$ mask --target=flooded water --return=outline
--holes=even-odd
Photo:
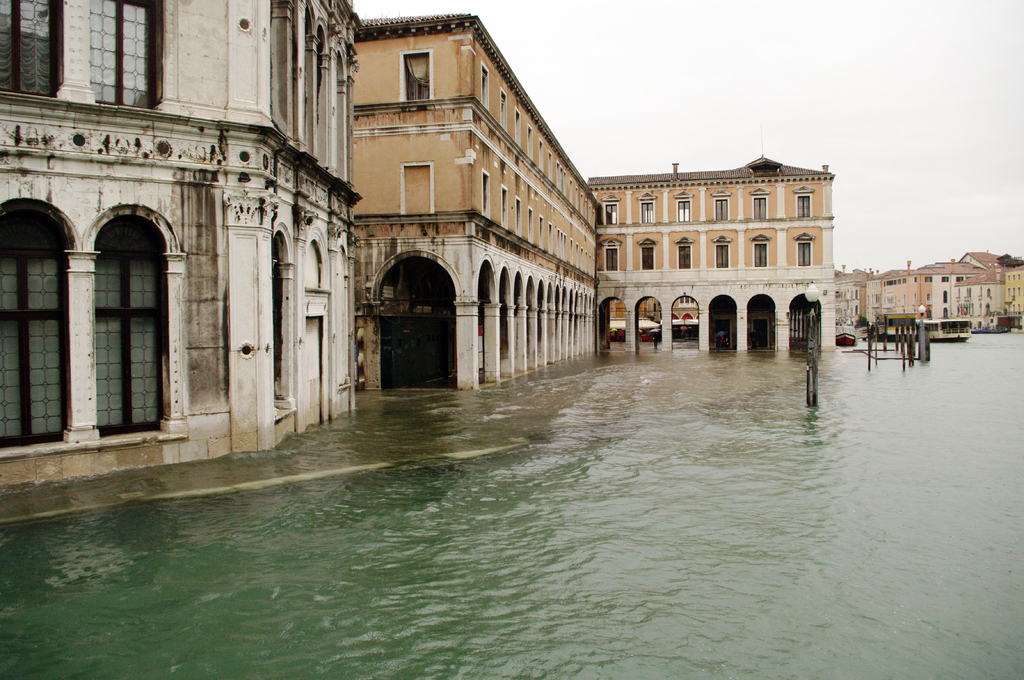
[[[0,678],[683,678],[1016,678],[1024,675],[1024,435],[1020,387],[1024,382],[1024,335],[974,336],[964,345],[934,345],[932,363],[902,370],[900,362],[882,362],[869,373],[863,356],[838,352],[822,358],[819,407],[805,407],[801,356],[675,352],[614,353],[568,362],[473,393],[409,391],[361,395],[356,415],[288,441],[276,451],[67,484],[47,484],[0,496],[4,519],[40,512],[56,516],[0,525]]]

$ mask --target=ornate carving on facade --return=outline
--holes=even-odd
[[[313,202],[325,208],[330,208],[327,187],[308,175],[300,173],[298,179],[299,184],[298,190],[303,193]]]
[[[256,193],[244,192],[225,192],[224,199],[227,213],[225,220],[228,226],[269,227],[273,224],[273,220],[276,216],[278,199],[276,195],[260,192]]]

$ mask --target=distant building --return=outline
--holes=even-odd
[[[1024,315],[1024,266],[1019,266],[1005,271],[1005,285],[1006,291],[1004,295],[1007,312],[1013,319],[1013,325],[1017,327],[1021,326],[1022,313]]]
[[[803,294],[812,282],[819,289],[823,347],[834,347],[834,297],[832,184],[834,177],[825,165],[820,171],[794,167],[761,157],[738,169],[704,172],[680,172],[676,165],[671,173],[590,178],[589,184],[601,206],[597,255],[598,297],[602,311],[598,334],[606,344],[612,330],[608,311],[616,300],[625,304],[625,347],[634,349],[641,333],[640,305],[651,310],[650,299],[656,299],[664,338],[685,313],[696,317],[699,348],[738,350],[759,349],[784,350],[806,344],[807,315],[811,308]]]
[[[956,285],[956,301],[960,317],[970,319],[973,328],[996,325],[996,318],[1005,312],[1005,285],[1004,274],[1000,271],[990,271],[966,279]]]
[[[8,3],[0,19],[7,32],[0,81],[0,337],[4,406],[0,421],[0,484],[101,473],[114,469],[183,462],[272,447],[286,434],[350,410],[351,402],[350,210],[359,197],[350,185],[350,94],[355,16],[346,0],[259,3],[38,0]]]
[[[870,275],[867,271],[857,269],[848,273],[844,271],[835,271],[835,296],[836,318],[837,324],[856,324],[861,315],[867,317],[867,281]]]
[[[387,388],[421,384],[452,384],[467,390],[593,350],[595,203],[584,181],[477,16],[463,14],[365,21],[357,34],[360,68],[357,79],[355,117],[355,165],[365,199],[357,206],[356,314],[360,386],[367,388]]]
[[[921,306],[926,307],[926,318],[958,318],[960,309],[954,298],[957,284],[973,276],[984,274],[987,270],[971,261],[935,263],[912,270],[910,261],[906,270],[892,270],[870,277],[868,282],[869,318],[873,321],[884,315],[901,314],[918,314]]]

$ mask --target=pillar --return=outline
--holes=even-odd
[[[456,344],[457,384],[458,390],[467,390],[478,389],[479,372],[477,343],[478,335],[478,312],[479,304],[475,301],[456,301]]]
[[[484,382],[498,382],[500,378],[500,332],[498,318],[500,307],[499,303],[486,303],[484,307]]]
[[[522,305],[517,305],[515,312],[516,344],[515,345],[516,352],[515,373],[524,373],[529,369],[528,364],[528,352],[527,339],[528,335],[526,307]]]
[[[182,253],[169,253],[165,255],[166,261],[166,286],[168,379],[164,399],[164,414],[161,424],[161,430],[168,433],[182,434],[187,433],[188,427],[184,409],[183,372],[184,342],[182,322],[182,305],[186,255]]]
[[[64,441],[72,443],[99,439],[96,411],[96,374],[93,354],[95,350],[94,327],[95,306],[94,283],[96,252],[67,251],[68,263],[68,283],[69,347],[70,407],[68,413],[68,427],[64,433]]]

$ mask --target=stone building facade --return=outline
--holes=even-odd
[[[697,321],[696,332],[700,350],[784,350],[806,344],[810,304],[803,294],[813,282],[818,289],[822,347],[834,347],[834,291],[832,185],[834,178],[825,165],[820,171],[792,167],[762,157],[742,167],[726,171],[680,172],[676,165],[671,173],[590,178],[589,185],[602,207],[597,253],[599,320],[598,335],[606,345],[612,336],[611,309],[621,303],[625,308],[625,348],[634,350],[641,335],[641,305],[662,326],[661,337],[671,338],[674,323],[689,317]]]
[[[346,0],[269,1],[27,0],[8,4],[0,46],[0,382],[4,397],[0,431],[0,484],[92,474],[115,469],[180,462],[272,447],[284,436],[352,408],[351,208],[359,198],[351,184],[350,117],[355,16]]]
[[[594,350],[595,221],[597,206],[590,191],[479,19],[471,15],[438,16],[364,21],[358,33],[359,71],[356,82],[355,167],[365,198],[356,208],[357,259],[355,285],[360,385],[369,389],[428,384],[470,389]]]

